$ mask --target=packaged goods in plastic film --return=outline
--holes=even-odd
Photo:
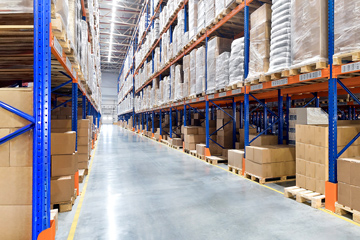
[[[176,65],[175,70],[175,100],[181,100],[179,99],[183,98],[182,93],[183,93],[182,89],[183,77],[183,70],[182,65]]]
[[[360,1],[356,0],[335,0],[334,26],[335,42],[335,53],[334,57],[343,55],[348,56],[348,53],[360,52],[360,42],[359,38],[360,34]]]
[[[197,67],[196,66],[196,55],[197,49],[193,49],[190,53],[190,72],[189,89],[189,96],[195,96],[196,94],[196,81],[197,77],[196,72]]]
[[[207,0],[200,0],[198,3],[198,12],[197,29],[197,33],[198,33],[203,29],[205,28],[205,1]]]
[[[196,87],[195,94],[200,94],[204,92],[205,90],[205,49],[203,45],[202,47],[198,48],[196,52]]]
[[[243,82],[244,72],[244,39],[243,37],[233,41],[231,45],[231,52],[229,60],[229,85],[233,85],[235,84],[242,83]]]
[[[184,67],[183,72],[183,76],[184,80],[183,87],[183,96],[184,98],[189,97],[189,91],[190,75],[190,68],[186,68],[186,70]]]
[[[56,18],[58,18],[58,15],[61,19],[63,24],[63,28],[64,28],[66,32],[68,32],[68,28],[69,14],[69,9],[68,0],[57,0],[55,8]]]
[[[171,75],[170,80],[171,89],[170,96],[170,100],[175,100],[176,92],[175,75],[175,69],[176,65],[174,64],[170,66],[170,77]]]
[[[327,62],[328,52],[328,24],[327,20],[328,12],[328,2],[325,0],[313,0],[309,1],[297,0],[293,0],[292,2],[291,17],[292,15],[291,24],[291,31],[292,40],[291,44],[292,50],[292,56],[293,62],[291,68],[296,68],[320,62]]]
[[[33,0],[1,0],[0,3],[0,14],[23,13],[33,13]]]
[[[216,79],[215,83],[216,83],[215,89],[218,90],[222,89],[229,85],[229,64],[230,52],[223,52],[223,53],[216,57]]]
[[[222,13],[225,8],[225,0],[215,0],[215,16],[217,16]]]
[[[198,0],[189,0],[189,32],[189,39],[192,39],[197,32],[197,27],[198,9]]]
[[[272,7],[271,37],[270,44],[270,63],[268,72],[265,74],[269,75],[281,71],[288,69],[291,65],[291,0],[274,0]]]
[[[204,0],[205,2],[205,26],[210,26],[213,21],[215,17],[215,0]]]

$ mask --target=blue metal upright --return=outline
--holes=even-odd
[[[291,96],[289,95],[287,95],[286,98],[286,120],[285,118],[286,126],[286,142],[287,144],[291,143],[289,141],[290,128],[289,124],[290,116],[291,100]]]
[[[86,119],[86,97],[84,94],[82,97],[82,119]]]
[[[159,122],[160,134],[162,137],[162,110],[160,109],[159,118]]]
[[[206,136],[206,148],[209,149],[209,142],[210,138],[209,133],[210,135],[209,130],[209,100],[207,99],[206,98],[205,114],[205,120]]]
[[[236,102],[234,99],[232,103],[233,117],[233,142],[232,140],[233,144],[233,149],[235,149],[235,145],[237,144],[235,144],[237,140],[236,135],[236,120],[237,122],[236,115]]]
[[[183,114],[184,118],[183,120],[184,124],[184,127],[188,126],[187,125],[187,106],[188,105],[184,104],[184,116]]]
[[[78,94],[77,96],[78,90],[78,84],[75,82],[73,82],[72,85],[72,131],[78,132],[77,131],[77,125],[78,107]],[[75,149],[77,152],[77,133],[76,136],[76,140]]]
[[[268,125],[267,112],[267,108],[264,108],[263,118],[263,122],[264,128],[262,129],[266,129]],[[267,131],[263,134],[267,135]],[[265,100],[264,99],[264,104],[266,104]]]
[[[284,121],[283,114],[283,97],[281,91],[281,89],[278,89],[278,120],[279,118],[278,127],[278,144],[283,144],[283,125]]]
[[[245,0],[244,15],[244,80],[248,77],[249,69],[249,61],[250,41],[250,28],[249,7],[247,3],[247,0]],[[249,109],[250,111],[249,102],[249,87],[245,85],[244,102],[244,147],[246,151],[246,146],[249,146]],[[246,152],[245,150],[245,154],[246,156]],[[244,168],[243,171],[245,170]]]
[[[154,134],[154,130],[155,126],[154,127],[155,121],[155,113],[156,112],[152,111],[152,134]]]
[[[33,143],[33,167],[32,212],[32,239],[36,240],[39,234],[50,227],[50,171],[51,121],[51,62],[50,35],[50,0],[34,0],[34,47],[33,52],[34,59],[33,63],[34,89],[33,108],[34,120]]]
[[[173,129],[172,124],[172,107],[170,107],[169,120],[170,121],[169,126],[170,130],[169,131],[170,138],[172,138],[173,134],[172,135],[173,130],[172,127]]]

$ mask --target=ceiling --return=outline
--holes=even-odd
[[[100,12],[100,44],[101,66],[102,72],[106,72],[119,73],[126,55],[130,42],[132,36],[143,4],[144,0],[99,0]]]

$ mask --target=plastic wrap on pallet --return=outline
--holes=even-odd
[[[202,47],[198,48],[196,52],[196,90],[195,94],[200,94],[204,92],[205,90],[205,49],[203,45]]]
[[[271,8],[269,4],[265,4],[251,14],[251,20],[250,41],[250,52],[249,73],[248,77],[245,81],[251,81],[260,78],[260,75],[266,73],[269,67],[270,48],[271,12]]]
[[[8,14],[13,13],[33,13],[33,0],[1,0],[0,3],[0,14],[4,13]]]
[[[196,81],[197,77],[196,72],[197,69],[196,64],[196,53],[197,49],[195,49],[190,52],[190,73],[189,90],[189,96],[195,96],[196,94]]]
[[[70,43],[73,47],[73,49],[77,50],[78,44],[77,45],[78,41],[77,39],[78,37],[78,21],[80,21],[80,6],[79,1],[73,0],[69,0],[69,21],[68,28],[69,32],[68,33],[68,37],[70,41]]]
[[[197,28],[197,33],[198,33],[203,29],[205,28],[205,1],[207,0],[200,0],[198,3],[198,11]]]
[[[189,31],[188,31],[184,33],[182,39],[182,46],[180,47],[184,47],[189,41]]]
[[[176,90],[175,85],[176,87],[175,80],[175,66],[176,68],[175,64],[174,64],[170,66],[170,99],[171,101],[175,100],[176,92]]]
[[[192,39],[197,32],[197,27],[198,9],[198,0],[189,0],[189,35],[189,39]]]
[[[360,2],[356,0],[335,0],[335,19],[334,23],[335,45],[335,55],[333,56],[338,56],[342,54],[347,54],[356,52],[360,52],[360,41],[358,40],[360,33]]]
[[[215,83],[216,83],[215,89],[218,90],[225,88],[229,83],[229,64],[230,52],[223,52],[223,53],[219,55],[216,59],[216,79]]]
[[[314,0],[310,1],[292,0],[291,18],[292,32],[291,31],[292,41],[291,45],[292,49],[292,56],[293,62],[292,69],[319,62],[326,62],[328,55],[328,28],[327,17],[328,12],[327,8],[328,4],[326,0]]]
[[[231,52],[229,60],[229,85],[233,85],[235,84],[242,83],[243,82],[244,70],[244,39],[243,37],[233,41],[231,45]]]
[[[207,88],[206,92],[208,93],[212,93],[215,91],[216,81],[216,68],[217,70],[216,60],[217,56],[226,51],[230,52],[232,40],[223,38],[215,37],[208,42],[207,55]]]
[[[59,0],[55,2],[57,3],[56,4],[55,9],[56,17],[60,16],[62,21],[64,25],[65,26],[63,26],[66,31],[68,31],[69,13],[69,9],[68,0]]]
[[[267,74],[270,74],[285,70],[290,68],[291,62],[291,0],[273,0],[272,9],[271,35],[270,46],[270,64],[269,69]]]
[[[225,0],[215,0],[215,17],[222,13],[226,6],[225,4]]]
[[[183,97],[185,98],[189,97],[189,91],[190,75],[190,68],[184,68],[183,71],[183,76],[184,80],[183,87]]]
[[[179,100],[183,98],[183,91],[182,87],[183,79],[183,69],[182,65],[177,65],[175,68],[175,100]]]
[[[215,17],[215,0],[205,0],[205,26],[210,26],[213,21]]]

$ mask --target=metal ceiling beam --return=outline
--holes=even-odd
[[[106,5],[113,6],[120,8],[128,9],[136,11],[140,11],[141,10],[140,8],[136,8],[123,5],[120,4],[119,6],[119,1],[118,4],[104,3],[100,4],[102,5]]]
[[[108,25],[112,23],[116,24],[116,25],[131,26],[136,26],[136,24],[124,22],[114,21],[109,20],[111,21],[105,22],[101,22],[100,20],[100,24],[103,24]]]
[[[112,50],[113,53],[125,53],[126,55],[127,51],[127,50],[122,51]],[[111,50],[109,49],[104,49],[102,50],[101,51],[109,52]]]
[[[130,44],[122,43],[114,43],[113,41],[112,45],[115,46],[113,45],[122,46],[130,46]],[[100,44],[106,44],[110,45],[110,42],[100,42]]]
[[[133,36],[131,35],[127,35],[114,33],[111,35],[115,36],[123,37],[130,38]],[[110,33],[105,33],[105,32],[101,34],[106,35],[110,35],[112,34]]]

